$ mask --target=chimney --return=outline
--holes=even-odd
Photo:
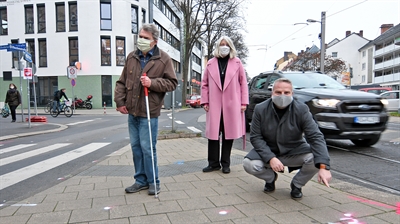
[[[346,31],[346,37],[348,37],[351,33],[351,31]]]
[[[389,29],[393,27],[393,24],[382,24],[380,28],[381,28],[381,34],[383,34],[385,32]]]
[[[359,32],[359,36],[363,37],[363,30],[360,30]]]

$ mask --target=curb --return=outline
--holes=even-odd
[[[30,132],[18,134],[3,136],[0,137],[0,141],[9,140],[7,139],[12,139],[20,137],[24,137],[29,136],[43,134],[59,131],[62,131],[68,128],[68,126],[66,125],[61,124],[47,123],[50,125],[60,126],[58,128],[54,129],[47,130],[43,131]]]

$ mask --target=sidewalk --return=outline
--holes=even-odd
[[[263,193],[264,182],[246,173],[241,165],[245,152],[238,149],[232,149],[231,174],[224,174],[220,171],[206,173],[200,172],[207,164],[207,140],[203,138],[178,138],[158,141],[157,148],[161,192],[158,198],[147,195],[147,190],[132,194],[126,194],[123,189],[133,184],[133,169],[132,154],[128,145],[111,154],[107,158],[75,176],[62,177],[59,184],[22,201],[14,202],[1,202],[0,211],[0,223],[98,223],[171,223],[175,224],[188,223],[400,223],[400,196],[373,190],[348,183],[333,178],[330,189],[317,182],[316,177],[303,188],[304,197],[299,202],[290,198],[290,183],[293,173],[280,174],[276,184],[276,192],[269,194]],[[351,218],[359,221],[351,222]]]

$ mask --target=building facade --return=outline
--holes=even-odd
[[[92,95],[94,108],[110,107],[115,105],[113,101],[113,89],[123,69],[126,56],[132,51],[136,49],[136,41],[140,26],[151,21],[160,29],[160,37],[158,41],[158,47],[165,51],[171,56],[175,70],[179,76],[181,72],[181,22],[182,14],[171,0],[128,0],[122,1],[100,0],[70,1],[62,0],[22,0],[0,1],[0,15],[2,22],[0,33],[0,45],[26,43],[26,50],[31,56],[33,63],[24,62],[27,67],[32,67],[37,80],[35,83],[37,106],[45,105],[57,89],[66,88],[68,98],[76,97],[85,99],[87,95]],[[14,83],[22,90],[23,102],[27,102],[28,81],[23,79],[22,72],[18,70],[18,61],[24,56],[22,51],[7,52],[6,50],[0,50],[0,89],[4,90],[4,96],[10,82]],[[69,66],[78,67],[76,80],[69,79],[67,75]],[[202,67],[200,62],[200,66],[193,66],[193,71],[202,74]],[[29,101],[33,101],[33,86],[31,82]],[[201,53],[201,49],[193,52],[195,55]],[[201,59],[202,55],[196,55]],[[24,108],[28,104],[24,103]]]

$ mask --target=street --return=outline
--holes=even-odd
[[[7,140],[0,143],[0,176],[2,180],[0,187],[0,200],[4,203],[10,203],[18,201],[56,185],[65,179],[77,174],[101,161],[109,155],[129,145],[129,138],[127,126],[127,116],[116,113],[104,115],[100,114],[92,115],[88,114],[80,115],[75,115],[70,118],[63,116],[55,118],[47,115],[48,123],[59,123],[69,127],[62,131]],[[399,142],[391,141],[399,137],[400,123],[389,123],[388,129],[382,137],[380,142],[372,147],[365,148],[355,147],[350,141],[336,140],[327,140],[328,148],[330,153],[332,174],[334,178],[366,187],[395,194],[400,195],[400,184],[399,169],[400,159]],[[205,120],[205,111],[201,108],[176,111],[174,115],[174,122],[172,122],[172,110],[164,110],[159,119],[159,132],[168,132],[173,129],[177,132],[191,132],[200,133],[204,138]],[[246,152],[252,148],[249,133],[246,135]],[[234,148],[241,150],[242,146],[241,139],[234,141]],[[206,139],[200,139],[197,141],[206,141]]]

